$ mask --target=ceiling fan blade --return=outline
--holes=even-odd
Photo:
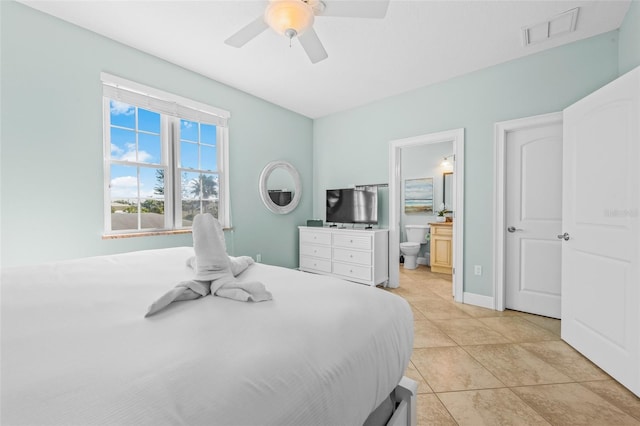
[[[321,42],[317,34],[313,28],[309,28],[298,38],[302,46],[312,63],[316,63],[327,58],[328,55]]]
[[[324,0],[325,7],[320,16],[346,17],[367,18],[375,18],[380,19],[386,16],[389,4],[389,0]]]
[[[246,43],[260,34],[268,28],[268,24],[264,21],[264,17],[261,15],[253,21],[248,24],[237,32],[224,41],[228,45],[239,48],[246,44]]]

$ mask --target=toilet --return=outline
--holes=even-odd
[[[405,229],[407,237],[407,242],[400,243],[400,250],[404,258],[404,269],[417,269],[417,256],[420,250],[421,244],[426,244],[426,236],[429,231],[429,225],[406,225]]]

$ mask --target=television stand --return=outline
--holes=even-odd
[[[355,282],[372,286],[384,283],[388,280],[388,229],[374,229],[370,230],[358,229],[326,228],[299,226],[299,269],[303,271],[334,276]]]

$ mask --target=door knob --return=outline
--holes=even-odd
[[[558,234],[557,237],[559,239],[565,239],[563,240],[568,241],[570,239],[570,235],[569,234],[565,232],[564,234]]]
[[[513,233],[517,231],[523,231],[523,229],[517,228],[513,226],[509,226],[507,229],[508,232]]]

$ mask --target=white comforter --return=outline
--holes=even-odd
[[[114,424],[133,425],[359,425],[400,381],[411,354],[413,335],[411,309],[403,299],[383,290],[335,279],[262,264],[252,266],[237,278],[262,281],[273,296],[272,302],[248,303],[210,296],[193,301],[179,302],[150,318],[143,318],[149,304],[177,283],[194,275],[184,262],[194,253],[191,247],[139,252],[3,270],[1,285],[1,424],[64,425]]]

